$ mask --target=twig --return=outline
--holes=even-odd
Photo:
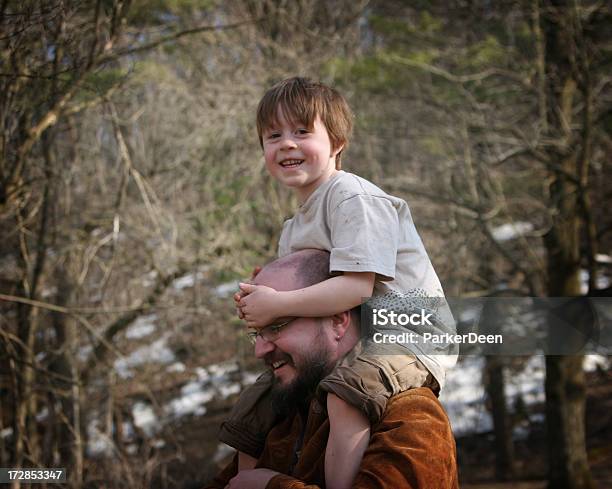
[[[69,308],[42,301],[34,300],[22,297],[4,294],[0,294],[0,300],[25,304],[27,305],[65,314],[73,315],[80,314],[112,314],[143,311],[153,308],[153,306],[142,304],[138,306],[126,307],[116,307],[101,309],[102,308],[82,307],[73,307]]]

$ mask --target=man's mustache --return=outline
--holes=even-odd
[[[287,353],[276,350],[266,354],[263,359],[266,366],[271,367],[274,362],[283,361],[290,364],[294,364],[293,363],[292,357]]]

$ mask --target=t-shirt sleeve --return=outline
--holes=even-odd
[[[330,226],[332,246],[330,260],[330,272],[375,272],[380,280],[391,280],[395,278],[396,261],[399,236],[399,218],[395,208],[391,202],[383,197],[367,195],[356,195],[341,202],[330,214]]]

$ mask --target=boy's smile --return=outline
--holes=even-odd
[[[300,165],[305,161],[301,159],[287,159],[282,161],[281,160],[280,165],[284,168],[294,168]]]
[[[293,188],[302,204],[316,188],[328,180],[336,173],[335,166],[335,157],[342,148],[332,149],[328,133],[318,115],[310,129],[304,123],[288,121],[280,107],[278,111],[277,123],[263,132],[263,147],[267,170],[270,174],[284,185]]]

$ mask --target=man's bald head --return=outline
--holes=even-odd
[[[255,279],[256,284],[268,285],[280,291],[286,291],[304,288],[326,280],[330,278],[329,267],[330,254],[325,251],[313,249],[308,249],[295,252],[277,259],[270,263],[264,266]]]
[[[308,287],[327,280],[333,276],[329,273],[330,259],[330,252],[314,249],[305,249],[283,256],[264,266],[254,280],[255,284],[268,286],[280,291],[290,291]],[[358,306],[350,310],[353,326],[358,332],[359,328],[361,308]]]

